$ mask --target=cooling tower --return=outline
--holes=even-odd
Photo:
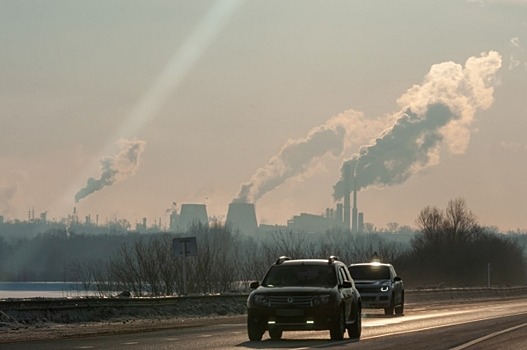
[[[195,224],[201,223],[203,225],[208,226],[208,217],[206,207],[204,204],[182,204],[181,207],[180,214],[177,227],[177,232],[184,232],[188,231],[189,227]]]
[[[229,207],[226,219],[226,224],[231,227],[234,231],[238,231],[243,234],[247,234],[251,235],[256,233],[257,229],[257,223],[254,204],[250,203],[238,203],[234,202],[229,204]]]

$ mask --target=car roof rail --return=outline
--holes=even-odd
[[[292,260],[292,258],[288,256],[280,256],[275,262],[276,265],[280,265],[281,264],[285,261],[288,260]]]
[[[329,257],[328,260],[328,264],[332,264],[334,261],[338,261],[340,260],[338,256],[335,256],[333,255]]]

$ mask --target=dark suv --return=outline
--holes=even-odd
[[[271,266],[261,282],[252,282],[250,286],[253,290],[247,299],[247,324],[248,336],[251,341],[260,341],[267,330],[271,339],[281,339],[283,331],[304,330],[329,330],[331,339],[336,340],[342,340],[346,329],[350,338],[360,338],[361,332],[361,299],[346,265],[333,256],[327,259],[305,259],[293,260],[288,257],[281,257]]]
[[[391,264],[376,262],[360,263],[350,265],[349,270],[361,295],[364,308],[383,308],[385,315],[393,315],[394,311],[398,315],[402,315],[404,311],[404,288],[402,279],[396,273],[394,268]]]

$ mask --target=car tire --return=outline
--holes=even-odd
[[[362,322],[361,307],[359,306],[358,305],[355,317],[355,322],[347,328],[349,338],[352,339],[359,339],[361,335],[362,326]]]
[[[394,308],[396,316],[397,315],[402,315],[404,312],[404,294],[402,294],[401,300],[401,304],[398,306]]]
[[[344,336],[344,333],[346,329],[346,322],[345,315],[344,311],[340,308],[337,316],[330,328],[330,336],[331,340],[342,340]]]
[[[392,316],[394,312],[394,308],[393,306],[389,306],[391,307],[384,308],[384,314],[388,316]]]
[[[250,316],[249,318],[248,316],[247,322],[247,326],[248,336],[250,341],[261,341],[264,331],[263,327],[257,322],[253,321]]]
[[[390,316],[392,316],[394,312],[394,306],[395,296],[396,295],[392,294],[390,300],[390,306],[386,308],[384,308],[384,311],[385,315]]]
[[[274,329],[270,329],[269,331],[269,335],[272,340],[280,340],[282,337],[283,331],[281,330]]]

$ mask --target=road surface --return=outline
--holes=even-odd
[[[284,332],[283,339],[279,341],[270,340],[266,332],[261,342],[249,342],[247,336],[244,317],[233,318],[229,321],[211,326],[168,330],[163,331],[47,341],[0,344],[0,350],[20,350],[35,349],[42,350],[85,349],[139,350],[200,349],[311,349],[315,348],[334,349],[426,349],[430,350],[499,349],[520,349],[527,348],[527,300],[515,299],[480,302],[466,302],[462,304],[432,305],[428,307],[421,305],[408,305],[403,316],[384,316],[381,310],[364,310],[362,336],[360,340],[348,339],[341,341],[330,341],[328,331],[296,332]]]

